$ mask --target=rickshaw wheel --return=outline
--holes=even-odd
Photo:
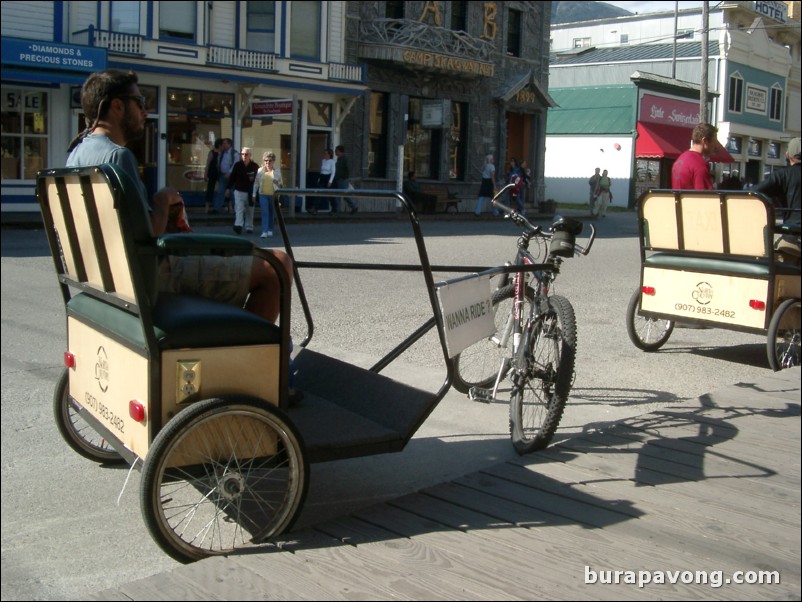
[[[784,300],[772,315],[768,331],[767,348],[767,353],[769,365],[775,372],[782,369],[800,365],[800,325],[801,319],[800,298]]]
[[[68,369],[64,368],[60,377],[54,393],[53,404],[54,419],[59,432],[67,444],[76,452],[86,458],[99,463],[114,464],[120,464],[126,461],[108,443],[98,432],[83,419],[80,412],[69,399],[68,390],[69,380]]]
[[[152,442],[143,466],[140,495],[143,518],[153,538],[164,551],[181,562],[189,562],[254,546],[266,538],[277,535],[289,529],[300,511],[307,491],[309,469],[300,435],[283,412],[261,400],[238,397],[209,399],[195,403],[167,422]]]
[[[670,320],[644,317],[639,315],[640,306],[641,290],[637,289],[631,298],[628,305],[626,322],[628,335],[633,344],[640,349],[647,352],[656,351],[666,343],[673,332],[674,322]]]

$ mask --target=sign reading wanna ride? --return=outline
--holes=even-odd
[[[443,320],[448,357],[453,357],[472,344],[495,333],[495,310],[493,306],[489,275],[438,285],[437,294]]]

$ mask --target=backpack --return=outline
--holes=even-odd
[[[510,183],[514,185],[510,193],[513,196],[518,196],[523,185],[523,179],[519,173],[515,173],[511,175],[509,184]]]

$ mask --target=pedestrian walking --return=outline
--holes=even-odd
[[[275,208],[273,196],[276,188],[282,187],[282,179],[280,168],[275,165],[275,154],[271,152],[265,152],[263,155],[263,164],[256,173],[253,191],[254,196],[258,198],[261,212],[262,228],[261,238],[273,237],[273,229],[275,218]]]
[[[336,188],[340,190],[347,190],[351,188],[350,181],[350,172],[348,160],[343,145],[338,145],[335,149],[335,153],[337,158],[335,164],[335,172],[334,179]],[[358,212],[358,206],[354,200],[350,197],[343,198],[350,208],[350,213],[354,214]],[[337,202],[335,202],[332,213],[336,213]]]
[[[251,148],[242,148],[241,161],[235,162],[231,171],[228,184],[229,190],[233,190],[235,219],[233,229],[239,235],[244,227],[246,234],[252,234],[254,227],[253,223],[255,203],[253,193],[254,184],[258,166],[251,159]]]
[[[213,148],[209,150],[206,161],[204,176],[206,182],[205,205],[205,212],[208,213],[213,210],[215,191],[218,185],[219,173],[219,165],[220,151],[222,147],[222,139],[218,138],[214,143]]]
[[[719,145],[717,138],[717,128],[711,124],[701,123],[695,126],[692,132],[691,147],[679,156],[672,167],[672,188],[680,190],[713,190],[713,185],[708,164],[709,157],[715,153]]]
[[[485,163],[482,170],[481,182],[477,201],[474,212],[478,218],[484,210],[485,201],[491,200],[495,193],[495,175],[496,171],[493,154],[487,154],[485,158]],[[498,211],[494,207],[492,210],[493,215],[498,215]]]
[[[598,180],[595,192],[595,202],[591,212],[594,219],[599,217],[606,218],[607,207],[612,200],[611,186],[612,182],[608,175],[608,170],[604,170]]]

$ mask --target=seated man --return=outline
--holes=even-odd
[[[436,196],[422,192],[421,185],[417,182],[415,171],[409,171],[407,180],[403,183],[403,193],[412,201],[413,205],[417,203],[420,204],[422,213],[434,213],[437,199]]]
[[[148,112],[138,86],[138,78],[134,72],[109,69],[91,74],[83,86],[81,97],[82,105],[89,127],[74,140],[69,149],[68,167],[92,166],[107,163],[115,164],[128,174],[132,182],[139,187],[143,204],[147,205],[147,193],[138,173],[137,160],[126,144],[142,136]],[[177,293],[200,296],[241,306],[271,322],[276,322],[280,309],[280,280],[272,265],[263,259],[252,256],[221,257],[217,256],[170,257],[163,260],[161,266],[160,290]],[[167,232],[189,231],[182,199],[174,188],[165,188],[154,194],[152,206],[145,206],[150,215],[154,235],[159,236]],[[292,265],[290,258],[282,251],[272,251],[281,262],[291,283]]]

